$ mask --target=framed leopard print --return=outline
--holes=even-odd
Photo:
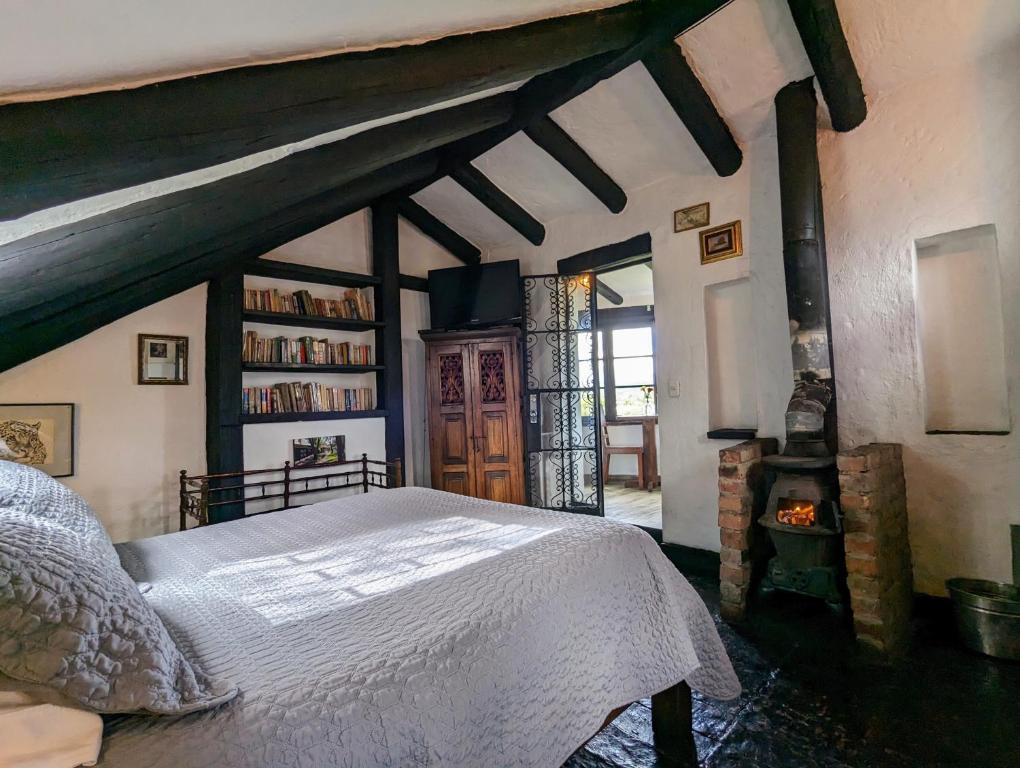
[[[54,477],[66,477],[74,474],[74,405],[70,403],[49,403],[45,404],[0,404],[0,459],[33,466]]]

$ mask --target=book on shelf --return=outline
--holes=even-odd
[[[246,289],[244,293],[244,309],[250,311],[262,311],[315,317],[370,321],[374,319],[374,307],[369,295],[370,288],[345,290],[342,299],[327,299],[313,297],[307,289],[291,292],[281,291],[277,289]]]
[[[242,413],[247,414],[260,414],[365,411],[374,409],[374,397],[372,388],[342,388],[313,383],[292,382],[263,387],[245,387],[242,392]]]
[[[318,339],[308,336],[293,338],[281,336],[273,338],[259,336],[257,332],[250,330],[245,332],[242,354],[243,363],[269,363],[323,365],[373,365],[372,346],[367,344],[353,344],[349,342],[330,342],[326,339]]]

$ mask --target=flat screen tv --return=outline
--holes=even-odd
[[[431,326],[435,330],[448,330],[490,326],[518,322],[521,316],[520,271],[518,259],[476,265],[428,271]]]

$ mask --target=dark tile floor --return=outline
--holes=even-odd
[[[823,604],[777,593],[767,605],[757,607],[747,625],[737,629],[718,621],[718,584],[690,576],[715,617],[745,691],[736,702],[718,702],[694,696],[695,735],[701,765],[705,768],[912,768],[917,767],[1020,768],[1020,664],[990,660],[958,648],[942,606],[926,610],[915,622],[915,640],[911,653],[894,663],[857,649],[843,620],[830,614]],[[637,702],[571,758],[564,768],[648,768],[659,765],[652,745],[649,701]]]

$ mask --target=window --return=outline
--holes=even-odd
[[[608,419],[656,415],[653,330],[650,324],[642,327],[606,329],[598,332],[598,345],[600,396],[601,405]],[[582,359],[581,366],[582,377],[591,375],[591,360]]]

